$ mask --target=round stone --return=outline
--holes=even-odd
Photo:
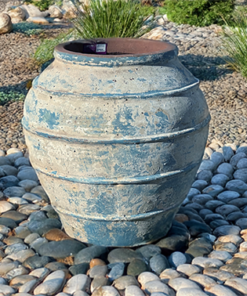
[[[235,191],[241,194],[243,194],[247,189],[247,184],[241,180],[232,180],[228,181],[226,185],[226,189],[227,189],[231,191]]]
[[[135,259],[129,263],[127,270],[127,275],[137,276],[143,272],[147,271],[148,269],[148,267],[144,261],[140,259]]]
[[[90,278],[103,277],[105,277],[108,271],[108,267],[105,265],[98,265],[93,267],[89,270],[89,274]]]
[[[141,254],[130,249],[127,249],[119,248],[111,251],[108,255],[108,261],[111,263],[121,262],[125,263],[129,263],[135,259],[143,259],[143,257]],[[82,250],[81,252],[83,252]]]
[[[171,254],[168,259],[169,262],[171,267],[173,267],[177,268],[179,265],[184,264],[187,262],[187,258],[186,257],[183,253],[179,252],[175,252]]]
[[[202,192],[205,194],[208,194],[212,196],[212,197],[216,197],[219,193],[223,191],[225,189],[222,186],[218,185],[211,185],[209,186],[205,188],[204,188]]]
[[[127,288],[127,287],[132,285],[139,286],[137,281],[135,277],[133,276],[125,275],[127,276],[123,276],[117,279],[113,282],[113,286],[117,289],[119,290],[123,290]]]
[[[176,291],[178,291],[183,288],[199,289],[200,287],[199,285],[192,281],[188,279],[182,278],[174,278],[176,279],[171,279],[168,283],[170,287],[174,289]]]
[[[245,169],[239,169],[235,171],[234,175],[233,175],[235,179],[241,180],[246,183],[247,181],[247,168],[243,168]]]
[[[170,266],[167,259],[164,255],[160,254],[156,255],[150,259],[150,266],[151,270],[155,272],[156,274],[160,274],[163,270],[170,267]]]
[[[24,188],[15,186],[11,186],[13,187],[9,187],[3,191],[4,195],[7,197],[22,197],[23,194],[24,196],[25,192]]]
[[[184,288],[180,289],[177,293],[176,296],[195,296],[193,295],[200,296],[205,296],[209,295],[205,293],[199,288]],[[152,294],[151,296],[153,296]]]
[[[155,292],[162,292],[166,294],[164,295],[168,295],[170,296],[171,290],[167,285],[163,283],[159,280],[160,281],[154,281],[145,283],[143,287],[144,292],[145,292],[149,295]],[[175,293],[171,294],[174,295],[174,294]]]
[[[224,162],[224,157],[222,153],[218,152],[213,152],[210,158],[212,159],[210,160],[214,163],[215,167],[218,167],[220,164]]]
[[[240,244],[240,246],[239,251],[242,252],[247,252],[247,242],[244,242]]]
[[[232,200],[237,198],[241,196],[240,195],[238,192],[234,191],[225,191],[221,193],[217,196],[217,200],[218,199],[226,203],[227,203]]]
[[[47,276],[44,281],[44,282],[37,286],[34,290],[34,295],[42,294],[49,295],[53,295],[59,291],[63,286],[65,279],[65,272],[61,270],[60,270],[52,272],[49,276]]]
[[[231,225],[224,225],[219,227],[218,227],[215,229],[213,234],[217,236],[217,237],[219,236],[223,236],[231,234],[236,235],[238,235],[239,234],[241,229],[237,226]]]
[[[108,265],[108,268],[111,269],[107,277],[112,281],[119,278],[124,274],[125,264],[123,262],[119,262],[117,263],[112,263]]]
[[[200,191],[204,189],[208,184],[205,180],[196,180],[192,185],[192,187]]]
[[[130,286],[128,286],[125,290],[125,296],[145,296],[145,295],[139,287],[132,285]]]
[[[208,292],[215,294],[213,295],[222,296],[236,296],[236,295],[233,291],[226,287],[222,285],[215,285],[209,289],[208,288]]]
[[[1,214],[11,210],[15,208],[12,204],[6,201],[0,201],[0,212]]]
[[[39,182],[39,180],[36,173],[34,169],[30,167],[30,168],[23,170],[19,171],[19,173],[17,175],[18,179],[23,180],[27,180],[25,179],[32,180],[38,182]]]
[[[223,205],[216,208],[215,211],[215,212],[220,214],[221,215],[226,217],[229,214],[233,212],[238,212],[239,210],[236,206],[232,205],[230,205],[226,204],[228,205]]]
[[[238,153],[236,154],[231,158],[230,163],[233,167],[237,167],[237,162],[238,164],[239,160],[246,157],[246,154],[242,152],[243,153]]]
[[[236,221],[236,225],[240,227],[242,229],[246,229],[247,227],[247,218],[241,218]]]
[[[151,272],[145,272],[141,273],[138,277],[138,282],[142,285],[140,286],[144,286],[147,282],[153,281],[157,281],[161,279],[155,274]]]
[[[107,253],[108,249],[106,247],[100,246],[92,246],[83,249],[76,254],[74,259],[74,263],[76,264],[85,263],[90,263],[90,262],[93,258],[97,258],[106,253]],[[110,255],[109,253],[108,257]],[[109,260],[108,260],[109,262],[111,261]]]
[[[217,169],[217,173],[219,174],[223,174],[229,176],[227,177],[231,178],[234,170],[233,166],[229,163],[223,163],[219,165]]]
[[[230,234],[228,235],[220,236],[217,241],[227,243],[229,242],[235,244],[235,245],[239,245],[243,240],[242,239],[239,235]]]
[[[215,285],[216,285],[216,281],[209,277],[209,276],[202,274],[194,274],[190,276],[189,279],[199,284],[205,288],[207,289]]]
[[[24,188],[25,190],[25,191],[29,192],[33,188],[39,185],[38,184],[36,181],[30,180],[23,180],[18,183],[19,186]]]
[[[200,171],[197,175],[197,179],[199,180],[203,180],[207,182],[207,183],[210,182],[211,178],[212,180],[213,174],[213,173],[209,170],[204,170]]]
[[[210,258],[218,259],[222,261],[226,261],[225,262],[230,259],[232,258],[232,256],[229,252],[225,251],[215,251],[211,252],[208,256]]]
[[[225,185],[230,179],[227,175],[223,174],[217,174],[213,176],[211,180],[211,184],[219,185],[223,187],[225,186]]]
[[[71,256],[75,256],[80,251],[85,248],[84,244],[78,241],[70,239],[70,240],[57,241],[53,241],[46,243],[44,243],[39,247],[37,249],[40,255],[47,256],[49,256],[56,259],[61,258],[65,258]]]
[[[78,290],[82,290],[86,292],[89,292],[90,288],[90,285],[91,281],[89,277],[87,275],[83,274],[78,274],[69,279],[65,286],[63,290],[63,292],[70,294],[74,294],[73,293]]]
[[[197,257],[192,260],[192,264],[195,265],[202,266],[200,267],[207,268],[211,267],[215,268],[218,268],[224,265],[224,263],[220,260],[211,258],[201,257]]]
[[[143,246],[137,249],[136,248],[136,252],[141,254],[144,258],[148,260],[152,257],[161,253],[161,248],[155,245],[150,245],[152,244],[144,246]]]
[[[207,202],[213,199],[213,197],[211,195],[207,194],[198,194],[200,195],[196,195],[192,198],[192,202],[197,203],[203,205]]]
[[[178,271],[188,276],[189,277],[194,274],[202,273],[201,272],[202,270],[203,269],[198,266],[190,264],[182,264],[177,267],[177,271]]]
[[[247,168],[247,158],[246,157],[244,158],[239,159],[239,162],[238,160],[236,167],[237,165],[238,170],[239,169]]]
[[[163,283],[167,284],[169,281],[169,280],[174,278],[181,277],[181,274],[175,270],[171,268],[168,268],[164,270],[160,275],[161,276],[159,276]]]
[[[110,286],[101,286],[100,288],[95,290],[92,294],[92,296],[120,296],[120,295],[116,289],[114,287]]]

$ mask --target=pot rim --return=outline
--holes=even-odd
[[[122,38],[95,38],[88,40],[76,40],[63,43],[60,44],[55,47],[54,54],[55,58],[62,60],[68,63],[76,63],[85,65],[110,66],[120,66],[127,65],[156,63],[170,60],[178,55],[178,49],[176,45],[168,42],[154,40],[144,39]],[[74,48],[78,48],[84,44],[91,42],[89,41],[106,42],[108,47],[108,52],[113,52],[122,51],[121,54],[106,54],[108,55],[98,54],[84,53],[73,50],[69,50],[68,47]]]

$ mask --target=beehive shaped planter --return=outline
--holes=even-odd
[[[178,60],[176,46],[166,42],[136,39],[100,39],[108,44],[107,55],[85,54],[80,52],[84,41],[67,42],[56,47],[54,62],[35,79],[25,101],[23,125],[31,162],[38,174],[41,183],[51,200],[52,205],[59,214],[66,232],[71,236],[81,241],[104,246],[133,246],[151,242],[165,236],[180,205],[186,196],[193,181],[202,158],[207,138],[210,117],[205,99],[199,88],[199,82]]]

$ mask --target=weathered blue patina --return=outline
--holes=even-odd
[[[102,55],[83,54],[79,52],[80,41],[59,45],[55,50],[55,61],[35,79],[25,101],[23,124],[31,162],[38,174],[40,180],[61,220],[66,231],[69,235],[81,241],[104,246],[133,246],[152,242],[164,236],[168,231],[174,216],[189,190],[201,161],[207,138],[210,117],[205,99],[199,88],[199,82],[178,60],[176,46],[160,41],[121,39],[107,39],[108,51],[113,54]]]

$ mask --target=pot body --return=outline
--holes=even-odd
[[[154,53],[130,56],[116,56],[102,57],[69,52],[60,48],[56,49],[54,62],[35,79],[25,101],[23,125],[31,162],[37,173],[41,183],[51,200],[52,205],[58,213],[66,232],[71,236],[81,241],[104,246],[133,246],[149,243],[165,236],[171,225],[173,218],[187,194],[194,179],[202,158],[208,134],[208,128],[210,117],[205,99],[199,88],[199,82],[178,60],[176,47],[162,53]]]

